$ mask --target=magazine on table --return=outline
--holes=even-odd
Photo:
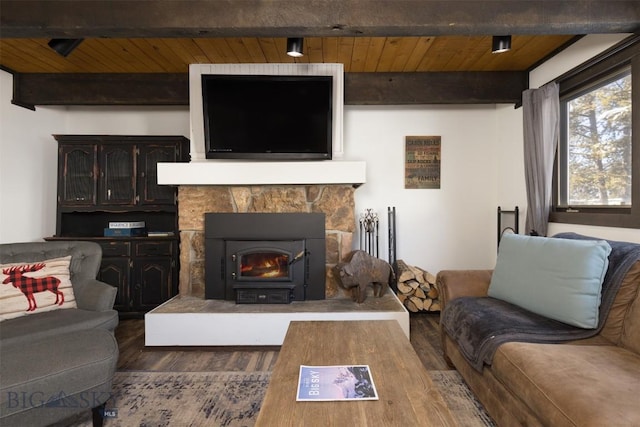
[[[378,396],[368,364],[367,365],[311,366],[301,365],[299,375],[297,401],[326,401],[361,400],[378,400]]]

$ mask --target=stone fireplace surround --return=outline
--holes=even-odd
[[[204,276],[204,214],[208,212],[225,213],[325,213],[326,263],[326,298],[337,297],[341,291],[334,278],[331,268],[351,250],[356,220],[355,216],[354,187],[350,185],[321,185],[312,185],[225,186],[179,186],[178,207],[181,252],[180,257],[179,295],[204,298],[205,281]]]

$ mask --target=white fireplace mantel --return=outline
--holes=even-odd
[[[366,161],[356,161],[331,160],[323,161],[295,161],[279,162],[221,161],[208,160],[204,161],[194,161],[187,163],[158,163],[158,183],[165,185],[267,185],[300,184],[304,185],[315,184],[350,184],[358,186],[366,182]]]

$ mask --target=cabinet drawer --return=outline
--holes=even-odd
[[[103,257],[122,256],[130,256],[131,250],[131,243],[127,241],[128,242],[99,242],[103,250]]]
[[[148,242],[136,242],[135,249],[135,256],[156,256],[160,255],[164,256],[168,256],[172,255],[173,251],[173,242],[169,241],[152,241]]]

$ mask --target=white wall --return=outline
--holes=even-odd
[[[498,173],[496,117],[495,106],[429,106],[395,107],[345,106],[345,158],[352,160],[367,160],[367,183],[356,191],[356,212],[361,215],[368,207],[379,214],[380,220],[380,253],[383,258],[387,258],[387,207],[396,206],[397,258],[435,273],[443,268],[484,268],[493,265],[496,248],[495,223],[497,203],[496,192],[496,180]],[[404,189],[405,136],[410,135],[441,135],[441,189]]]
[[[518,204],[521,211],[520,225],[523,233],[526,205],[522,144],[522,110],[509,105],[463,106],[430,106],[346,106],[344,127],[345,159],[367,161],[367,182],[356,191],[356,208],[358,215],[369,207],[379,214],[381,257],[387,257],[387,207],[395,205],[397,212],[397,257],[434,273],[442,269],[457,268],[490,268],[494,266],[496,250],[496,206],[511,209]],[[51,133],[190,135],[188,107],[99,107],[39,108],[34,112],[11,105],[12,81],[10,74],[0,71],[0,243],[37,240],[55,233],[56,145]],[[438,135],[442,136],[441,190],[404,189],[404,138],[409,135]],[[608,36],[588,36],[552,60],[548,68],[541,66],[531,74],[532,87],[545,83],[617,41]],[[550,233],[568,230],[620,240],[640,241],[640,230],[572,226],[550,224]]]
[[[498,172],[497,171],[496,194],[497,204],[505,210],[512,210],[518,205],[520,212],[519,221],[520,233],[527,233],[524,226],[526,215],[526,193],[524,171],[523,128],[523,117],[521,108],[516,109],[513,105],[499,105],[496,109],[496,115],[495,119],[497,131],[496,148],[495,153]]]
[[[101,134],[124,135],[172,135],[189,136],[189,111],[187,106],[173,106],[169,107],[68,107],[66,117],[66,134]]]
[[[34,241],[51,234],[55,231],[56,181],[57,161],[57,146],[50,134],[65,131],[65,117],[64,110],[59,108],[44,108],[34,111],[11,105],[11,97],[13,92],[11,75],[0,70],[0,243],[23,241]]]

